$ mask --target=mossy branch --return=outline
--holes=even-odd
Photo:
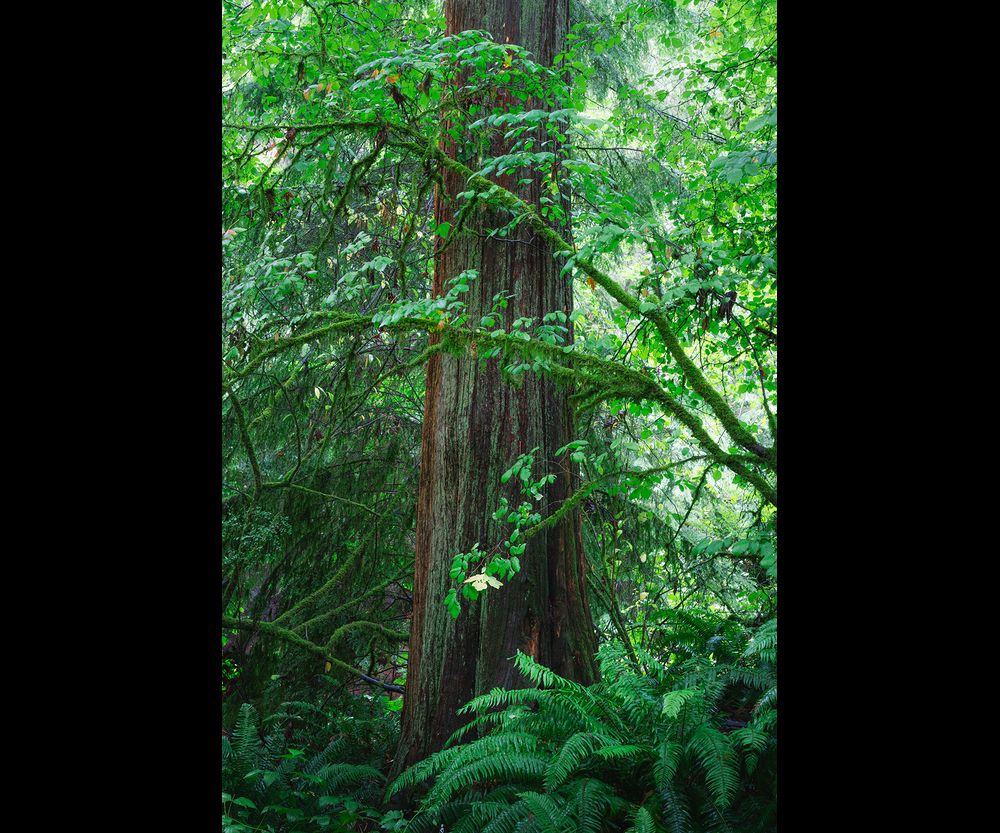
[[[312,642],[290,630],[272,622],[244,620],[240,620],[225,616],[221,616],[221,623],[224,628],[229,628],[252,631],[258,631],[278,638],[323,659],[327,662],[353,676],[359,677],[368,682],[379,686],[388,691],[403,693],[405,688],[398,685],[385,683],[364,673],[358,669],[330,654],[327,649]]]
[[[364,629],[382,636],[391,641],[402,642],[408,640],[408,633],[395,631],[375,622],[364,620],[357,620],[338,627],[333,633],[327,643],[326,648],[331,652],[342,637],[352,630]]]
[[[773,466],[756,454],[750,456],[729,454],[719,446],[704,427],[700,417],[669,394],[650,374],[564,346],[549,343],[523,335],[494,330],[459,327],[426,317],[408,317],[380,327],[387,332],[409,332],[421,330],[440,338],[415,358],[397,370],[405,370],[428,359],[435,353],[445,349],[467,351],[473,343],[500,347],[506,352],[541,361],[539,369],[564,382],[579,386],[588,407],[608,398],[655,402],[689,429],[702,448],[717,462],[726,466],[756,487],[769,502],[776,505],[776,492],[773,486],[749,465]],[[332,333],[353,330],[357,332],[376,325],[368,316],[331,311],[323,315],[334,320],[300,335],[292,337],[258,355],[236,374],[239,379],[253,371],[268,357],[276,355],[291,347]],[[586,389],[592,392],[584,397]]]
[[[339,501],[363,510],[377,517],[381,517],[379,513],[365,505],[345,497],[322,492],[297,484],[284,480],[282,481],[272,481],[263,483],[261,487],[264,490],[284,488],[292,489],[327,499]]]
[[[325,594],[340,584],[347,572],[356,561],[361,548],[359,548],[347,556],[332,577],[320,587],[302,599],[292,607],[277,617],[274,621],[278,624],[290,619],[297,613],[307,609]]]
[[[363,600],[368,597],[384,591],[388,587],[399,579],[390,579],[375,586],[366,591],[356,598],[294,626],[292,630],[306,632],[309,628],[313,628],[330,619],[349,608],[355,607]]]
[[[248,455],[253,474],[255,487],[253,501],[258,501],[262,488],[262,479],[256,455],[248,433],[245,417],[237,399],[229,384],[223,383],[223,390],[228,395],[238,426],[242,442]]]
[[[705,378],[698,367],[687,354],[662,311],[656,307],[643,311],[643,302],[604,272],[586,260],[576,260],[575,266],[597,283],[625,308],[652,321],[668,351],[675,360],[692,387],[705,401],[736,443],[752,453],[766,466],[772,470],[776,470],[775,449],[763,446],[741,423],[724,399]],[[549,244],[555,254],[574,255],[574,250],[537,212],[533,207],[508,190],[478,174],[460,162],[452,158],[441,148],[432,142],[428,142],[428,149],[443,166],[461,174],[478,193],[481,198],[505,208],[518,215],[542,238]],[[407,126],[391,125],[392,129],[401,131],[412,140],[399,143],[418,152],[423,152],[417,140],[424,137]]]
[[[725,400],[707,380],[692,359],[688,356],[661,309],[655,307],[644,311],[641,299],[628,291],[611,277],[588,261],[576,260],[575,266],[599,285],[626,309],[652,321],[662,341],[693,389],[707,404],[734,442],[750,452],[768,469],[776,472],[776,447],[763,446],[743,425]],[[524,221],[551,246],[553,252],[574,256],[574,250],[537,212],[533,207],[508,190],[484,177],[450,156],[431,138],[426,137],[408,125],[373,122],[345,122],[293,126],[298,130],[354,130],[386,127],[404,138],[388,142],[397,146],[407,148],[424,157],[433,157],[443,166],[460,173],[477,192],[476,196],[508,209]],[[293,125],[244,125],[226,124],[227,128],[253,131],[287,129]],[[366,168],[374,160],[377,150],[359,164]],[[338,206],[342,204],[355,176],[356,166]],[[740,474],[753,482],[745,468]],[[773,432],[776,428],[773,418],[769,423]],[[266,357],[266,353],[258,357],[258,363]],[[255,368],[248,367],[243,373],[251,372]]]

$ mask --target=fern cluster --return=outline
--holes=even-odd
[[[337,732],[316,751],[311,752],[287,746],[284,735],[276,731],[261,735],[255,709],[248,703],[242,706],[231,737],[222,737],[223,781],[223,833],[307,831],[361,829],[357,825],[365,821],[375,826],[381,815],[374,807],[380,799],[385,778],[370,762],[358,762],[358,745],[348,732]],[[287,703],[292,708],[303,704]]]
[[[406,830],[464,833],[612,833],[763,831],[775,830],[776,622],[772,619],[749,640],[742,634],[742,651],[733,654],[739,635],[728,632],[713,644],[728,661],[721,660],[691,622],[677,621],[674,640],[689,645],[664,661],[638,648],[639,668],[618,643],[608,643],[598,651],[602,681],[586,688],[564,679],[521,653],[515,657],[516,666],[537,688],[491,691],[469,702],[462,711],[474,718],[451,738],[447,747],[406,771],[390,787],[389,794],[426,786],[419,808]],[[690,650],[699,640],[703,651]]]

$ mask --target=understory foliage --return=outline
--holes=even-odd
[[[525,49],[476,30],[447,34],[443,3],[431,0],[223,0],[222,281],[221,285],[223,825],[229,831],[595,831],[775,830],[777,535],[776,9],[774,0],[571,0],[569,41],[553,67],[540,66]],[[576,435],[550,462],[577,472],[578,489],[560,503],[529,449],[494,474],[523,484],[519,500],[485,508],[505,530],[498,540],[464,541],[451,564],[452,590],[438,601],[456,618],[476,596],[508,592],[530,537],[572,511],[581,517],[588,599],[599,646],[600,681],[583,689],[520,655],[512,660],[535,688],[484,693],[465,708],[471,724],[444,749],[389,783],[406,689],[426,363],[441,351],[465,358],[515,388],[530,374],[543,374],[569,393]],[[464,300],[480,278],[473,270],[447,276],[445,294],[433,297],[432,278],[441,253],[462,235],[497,238],[519,247],[543,238],[573,289],[573,306],[533,320],[515,315],[513,298],[500,292],[487,314],[470,316]],[[450,207],[456,222],[436,225],[434,199],[448,170],[466,183]],[[538,173],[546,182],[537,204],[523,202],[516,185]]]
[[[574,831],[655,831],[688,832],[773,830],[775,814],[776,620],[752,637],[729,621],[677,615],[666,629],[679,652],[666,664],[640,648],[638,668],[618,643],[605,643],[598,652],[602,680],[588,688],[566,681],[519,652],[515,664],[539,688],[494,690],[471,701],[463,711],[476,717],[457,736],[479,730],[484,736],[468,742],[458,742],[408,770],[390,788],[390,794],[430,779],[430,785],[407,831],[449,830],[458,833],[510,833],[515,830],[563,833]]]
[[[397,733],[395,725],[382,714],[341,715],[333,722],[326,710],[308,702],[288,702],[266,720],[267,727],[262,726],[258,715],[251,703],[242,704],[231,734],[222,738],[223,830],[227,833],[256,830],[261,831],[315,830],[352,831],[371,828],[383,817],[378,808],[384,790],[383,751]]]

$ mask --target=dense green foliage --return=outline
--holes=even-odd
[[[540,66],[518,45],[495,43],[485,31],[446,35],[442,4],[435,2],[223,0],[222,436],[223,440],[223,822],[227,831],[436,830],[775,830],[777,345],[776,256],[776,53],[774,0],[695,2],[603,0],[570,3],[571,37],[556,69]],[[523,503],[488,507],[509,525],[504,541],[470,541],[453,563],[454,590],[441,602],[458,617],[467,598],[506,591],[526,539],[573,507],[582,513],[590,605],[599,637],[601,680],[588,688],[560,679],[521,654],[515,662],[539,688],[486,693],[467,706],[474,728],[389,786],[406,675],[425,362],[436,350],[500,363],[511,386],[526,374],[545,373],[572,392],[577,438],[561,452],[581,471],[581,488],[562,506],[551,505],[527,455],[496,475],[523,483]],[[462,300],[477,274],[452,275],[447,295],[430,297],[436,255],[462,234],[492,234],[517,246],[526,227],[550,243],[574,288],[574,308],[535,321],[513,317],[503,296],[492,314],[469,320]],[[455,227],[436,227],[432,203],[444,169],[466,178]],[[521,201],[515,183],[528,171],[542,171],[551,185],[537,208]],[[506,224],[483,232],[475,218],[485,205],[503,213]],[[552,218],[569,220],[572,235],[553,232]],[[489,154],[499,136],[510,149]]]
[[[248,702],[242,706],[230,738],[222,738],[224,827],[280,830],[289,825],[306,825],[313,829],[352,829],[362,819],[378,819],[382,815],[375,807],[383,792],[381,749],[392,739],[393,727],[384,715],[340,715],[333,726],[320,706],[305,702],[283,704],[283,709],[267,719],[274,728],[287,723],[289,731],[277,729],[261,736],[255,709]],[[329,739],[318,751],[297,748],[294,744],[296,736]]]
[[[677,651],[667,664],[641,649],[637,668],[619,643],[607,642],[599,651],[602,680],[588,688],[566,681],[519,653],[515,662],[540,689],[495,690],[472,701],[465,710],[478,716],[467,728],[492,730],[480,739],[450,747],[410,769],[391,787],[391,792],[437,775],[409,829],[471,831],[539,830],[544,831],[656,830],[769,830],[774,821],[775,627],[761,628],[750,642],[744,630],[727,620],[679,612],[663,630]],[[724,716],[736,712],[746,713],[746,722]]]

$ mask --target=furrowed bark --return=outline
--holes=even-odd
[[[509,660],[518,649],[572,680],[586,684],[596,679],[594,631],[586,593],[586,573],[579,513],[573,510],[527,542],[519,573],[471,603],[463,598],[460,618],[452,619],[442,601],[453,582],[449,576],[452,558],[477,543],[486,551],[505,538],[510,526],[490,518],[504,495],[514,507],[522,501],[514,479],[502,486],[500,476],[519,455],[538,447],[532,476],[555,473],[558,479],[545,489],[542,508],[553,508],[577,491],[577,476],[566,454],[557,461],[554,452],[574,437],[567,391],[546,378],[529,373],[518,387],[501,380],[501,359],[485,361],[438,351],[428,360],[417,517],[415,575],[407,686],[395,772],[441,748],[448,736],[467,721],[455,712],[471,698],[496,686],[529,686]],[[480,271],[465,297],[468,319],[473,324],[491,310],[496,292],[513,293],[507,309],[500,313],[507,329],[518,316],[539,319],[551,310],[572,311],[572,287],[549,243],[532,229],[520,226],[513,241],[487,238],[486,232],[509,222],[508,212],[488,206],[468,218],[465,232],[442,251],[435,264],[434,293],[445,294],[447,280],[470,268]],[[510,42],[527,48],[539,64],[548,65],[564,47],[568,25],[568,0],[446,0],[449,34],[471,29],[487,29],[498,43]],[[467,188],[465,177],[453,170],[442,171],[446,194],[436,193],[436,223],[456,223],[454,196]],[[500,184],[537,208],[544,177],[520,171],[497,178]],[[497,88],[487,106],[506,103],[507,90]],[[452,158],[463,150],[448,141],[442,148]],[[496,156],[507,147],[498,139],[490,150]]]

